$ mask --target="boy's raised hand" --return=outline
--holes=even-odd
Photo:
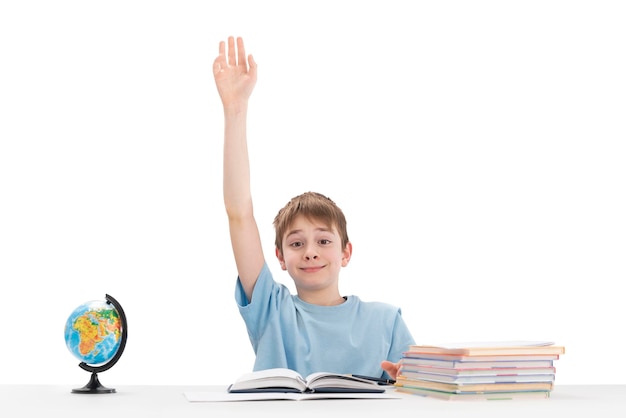
[[[213,67],[213,72],[218,91],[223,104],[225,107],[238,105],[246,102],[251,94],[256,83],[257,75],[257,66],[252,55],[246,56],[243,39],[239,36],[236,40],[236,48],[235,45],[235,37],[228,37],[228,51],[224,40],[219,43],[219,56],[214,60]]]

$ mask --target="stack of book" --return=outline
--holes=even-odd
[[[556,371],[554,363],[565,351],[563,346],[556,346],[552,342],[534,341],[510,341],[506,342],[462,343],[433,346],[429,345],[413,345],[404,353],[395,385],[396,391],[447,400],[493,400],[535,398],[549,398],[554,384]]]

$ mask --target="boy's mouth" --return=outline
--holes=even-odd
[[[301,267],[300,269],[303,271],[309,273],[313,273],[321,270],[326,266],[310,266],[306,267]]]

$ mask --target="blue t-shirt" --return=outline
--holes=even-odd
[[[398,362],[404,353],[414,341],[403,319],[399,308],[381,302],[364,302],[355,296],[348,296],[344,303],[334,306],[322,306],[310,304],[291,294],[285,286],[274,281],[267,264],[265,264],[255,285],[252,296],[252,302],[248,301],[240,281],[237,279],[236,298],[240,312],[245,322],[256,357],[254,370],[282,367],[295,370],[305,377],[312,372],[330,372],[379,376],[386,376],[379,364],[384,360]]]

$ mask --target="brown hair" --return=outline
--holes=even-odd
[[[278,213],[273,222],[276,233],[275,245],[282,255],[282,242],[284,235],[295,219],[298,215],[302,215],[308,218],[324,222],[329,227],[335,227],[337,230],[341,239],[342,248],[345,248],[349,241],[347,230],[347,223],[344,215],[341,209],[329,198],[317,192],[307,192],[291,199]]]

